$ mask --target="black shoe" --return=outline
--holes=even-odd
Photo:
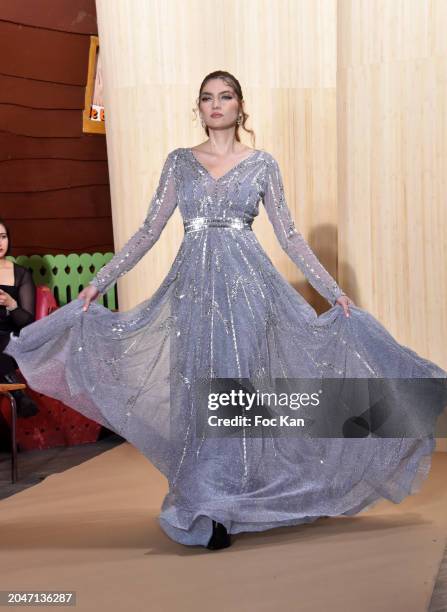
[[[28,418],[34,416],[39,412],[39,408],[32,398],[27,395],[23,390],[13,390],[15,391],[10,391],[11,395],[15,398],[16,402],[17,418]],[[2,382],[10,384],[21,384],[22,382],[14,372],[9,372],[0,376]]]
[[[214,550],[229,547],[231,544],[231,537],[228,533],[224,525],[213,520],[212,519],[213,530],[212,535],[206,547],[209,549]]]

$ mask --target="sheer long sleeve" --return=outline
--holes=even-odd
[[[17,308],[9,312],[11,320],[16,328],[20,329],[31,323],[35,320],[35,294],[36,290],[31,271],[27,269],[25,269],[19,284],[18,287],[18,291]]]
[[[333,306],[337,298],[344,293],[334,279],[322,265],[302,235],[296,228],[285,199],[284,188],[280,169],[276,160],[271,155],[268,166],[263,201],[268,216],[281,247],[301,270],[313,287]]]
[[[175,149],[169,153],[163,166],[158,186],[152,198],[144,221],[137,231],[133,234],[120,251],[116,253],[108,263],[102,267],[89,284],[93,285],[98,288],[100,294],[104,294],[117,279],[130,271],[149,249],[155,244],[168,220],[173,213],[177,205],[177,192],[175,178],[175,169],[178,153]]]

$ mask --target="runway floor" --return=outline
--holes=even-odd
[[[0,500],[0,590],[76,590],[77,611],[133,612],[142,610],[156,612],[217,610],[227,611],[400,612],[440,611],[442,588],[435,607],[432,594],[436,580],[440,576],[447,542],[447,453],[434,453],[430,475],[419,492],[397,505],[384,501],[369,511],[356,516],[321,519],[311,524],[259,533],[233,535],[233,545],[228,550],[212,551],[199,547],[186,547],[169,540],[158,525],[157,516],[167,488],[166,480],[141,453],[126,442],[65,471],[51,474],[39,483]],[[38,609],[62,609],[46,606]]]

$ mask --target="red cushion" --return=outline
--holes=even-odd
[[[28,388],[26,391],[39,407],[39,412],[33,417],[17,419],[16,439],[20,450],[42,449],[60,446],[68,446],[97,441],[102,426],[94,421],[87,418],[58,400],[36,392]],[[36,296],[35,319],[38,320],[50,314],[59,307],[51,290],[47,286],[39,285],[36,289]],[[0,410],[8,424],[10,424],[10,409],[8,397],[0,396]],[[19,377],[26,383],[19,370],[18,372]]]
[[[58,308],[56,300],[52,292],[49,287],[42,285],[36,286],[36,295],[35,316],[36,320],[40,319],[49,314]]]

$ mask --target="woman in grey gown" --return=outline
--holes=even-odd
[[[266,151],[241,146],[238,128],[246,120],[240,83],[228,72],[218,71],[206,76],[199,90],[199,109],[209,140],[194,148],[176,148],[168,154],[144,223],[74,301],[24,329],[19,338],[12,338],[6,351],[16,359],[31,388],[57,398],[124,437],[135,446],[165,475],[170,485],[158,519],[164,532],[179,543],[220,548],[230,545],[230,534],[309,522],[322,516],[353,515],[384,498],[396,503],[417,490],[429,470],[435,437],[299,437],[268,429],[253,437],[242,427],[233,435],[217,435],[196,428],[204,410],[194,385],[198,380],[247,379],[254,383],[279,377],[307,379],[405,377],[446,379],[447,372],[396,341],[372,315],[355,305],[326,271],[294,225],[284,195],[282,177],[276,159]],[[177,205],[184,221],[185,234],[169,272],[153,295],[127,312],[113,313],[94,300],[137,263],[156,242]],[[262,201],[281,246],[332,308],[320,316],[275,268],[251,228]]]

